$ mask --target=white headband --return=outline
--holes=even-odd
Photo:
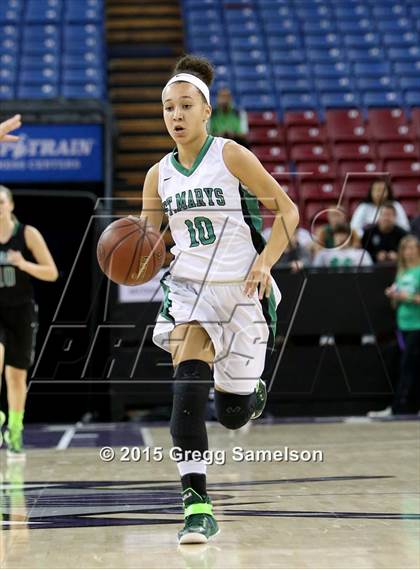
[[[170,85],[176,82],[180,82],[181,81],[190,83],[197,87],[204,96],[208,104],[210,105],[210,94],[208,86],[200,79],[192,74],[184,73],[180,73],[171,78],[167,83],[164,88],[162,92],[162,103],[163,101],[163,94],[166,88]]]

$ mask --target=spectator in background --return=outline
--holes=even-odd
[[[406,231],[410,231],[410,225],[406,214],[400,203],[394,199],[391,186],[385,180],[377,179],[372,183],[365,201],[358,205],[353,215],[351,222],[351,226],[358,234],[361,237],[366,226],[374,224],[377,216],[378,210],[384,202],[391,201],[395,208],[396,214],[396,223]]]
[[[318,267],[329,267],[333,268],[346,267],[350,267],[369,266],[373,264],[369,253],[360,248],[356,248],[353,243],[351,229],[348,224],[340,224],[335,227],[333,235],[334,237],[334,248],[321,250],[315,255],[313,266]]]
[[[398,252],[398,268],[395,282],[384,291],[397,311],[397,326],[403,340],[403,349],[400,372],[400,378],[395,392],[392,406],[378,412],[371,411],[368,416],[375,417],[387,416],[392,413],[396,414],[415,413],[420,409],[420,275],[420,242],[414,235],[408,235],[401,240]]]
[[[275,266],[277,268],[291,267],[292,272],[296,272],[300,270],[305,266],[310,265],[312,260],[312,247],[313,243],[311,235],[306,228],[298,227],[289,242],[289,244],[282,257]],[[271,233],[271,226],[265,228],[262,232],[264,238],[267,242]]]
[[[226,87],[219,90],[217,96],[217,104],[212,113],[210,121],[210,134],[232,139],[241,144],[248,146],[246,139],[246,135],[248,131],[246,111],[240,111],[235,108],[230,90]]]
[[[417,213],[416,217],[413,218],[411,224],[411,231],[409,231],[413,234],[420,240],[420,199],[418,199],[417,202]]]
[[[396,224],[396,210],[394,204],[389,201],[383,204],[379,214],[379,218],[377,223],[366,228],[363,234],[362,241],[363,248],[368,251],[375,263],[380,263],[389,262],[396,263],[398,255],[397,252],[400,241],[405,236],[407,232]]]
[[[288,245],[281,258],[275,266],[275,268],[282,268],[289,267],[292,272],[297,272],[305,266],[311,265],[312,255],[310,249],[306,246],[302,240],[299,240],[299,230],[297,230],[290,240]],[[309,234],[310,233],[300,227],[301,232],[305,231]]]
[[[19,139],[19,137],[14,135],[8,134],[11,132],[21,127],[21,116],[22,115],[18,114],[3,122],[0,125],[0,142],[17,142]]]
[[[348,221],[346,211],[342,206],[336,206],[333,204],[327,209],[327,215],[328,223],[319,227],[315,232],[315,241],[314,250],[316,251],[327,248],[334,248],[334,230],[339,225],[347,224]],[[352,229],[352,243],[353,247],[360,247],[360,240],[356,231]]]

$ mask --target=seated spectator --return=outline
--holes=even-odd
[[[228,88],[221,88],[217,95],[217,106],[213,109],[210,121],[210,134],[232,139],[239,143],[247,145],[246,136],[248,129],[246,112],[237,110],[234,106],[231,93]]]
[[[369,253],[365,250],[354,247],[351,235],[351,227],[347,224],[342,224],[335,227],[333,235],[334,237],[334,249],[323,249],[316,254],[313,265],[315,267],[331,267],[335,268],[342,267],[350,267],[369,266],[373,264]]]
[[[389,262],[396,263],[398,255],[397,253],[400,240],[408,233],[396,224],[396,211],[393,202],[385,202],[381,208],[378,221],[376,224],[367,227],[363,233],[362,242],[363,248],[369,252],[374,262],[379,263]]]
[[[274,267],[279,268],[291,267],[290,268],[292,272],[296,272],[300,270],[305,266],[311,265],[312,255],[309,248],[305,244],[305,240],[308,244],[306,237],[299,239],[303,232],[307,233],[309,236],[309,232],[299,227],[290,240],[289,244],[282,256]],[[310,236],[309,239],[311,242]]]
[[[347,224],[347,217],[345,209],[341,206],[336,206],[333,204],[328,207],[327,214],[328,223],[319,227],[315,232],[315,237],[314,250],[317,251],[326,248],[334,248],[334,230],[338,225]],[[352,243],[354,247],[360,247],[360,240],[356,231],[352,229]]]
[[[372,184],[365,201],[358,205],[353,215],[351,222],[351,226],[358,234],[361,237],[366,226],[374,224],[377,218],[378,210],[384,202],[391,201],[395,207],[396,215],[396,224],[408,232],[410,228],[407,216],[403,208],[399,202],[395,200],[392,193],[392,189],[388,182],[377,178]]]

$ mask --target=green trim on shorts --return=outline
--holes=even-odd
[[[175,324],[175,320],[170,313],[170,309],[172,305],[172,302],[169,297],[170,288],[164,281],[169,272],[165,273],[160,281],[161,286],[163,290],[164,297],[162,307],[159,313],[162,316],[167,320]]]

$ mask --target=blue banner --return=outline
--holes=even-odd
[[[0,183],[11,182],[101,182],[103,178],[103,125],[72,125],[35,125],[25,124],[21,129],[12,134],[17,134],[22,138],[16,143],[0,143]]]

